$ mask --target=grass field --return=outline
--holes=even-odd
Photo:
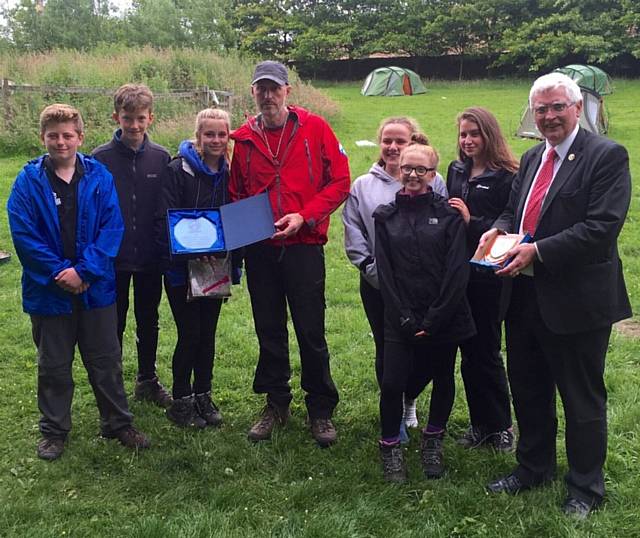
[[[447,477],[439,481],[424,481],[419,468],[416,431],[409,447],[410,481],[404,486],[389,486],[381,480],[376,442],[378,435],[377,389],[373,369],[373,344],[357,292],[358,276],[343,254],[341,222],[336,214],[327,251],[327,336],[332,356],[332,370],[342,398],[335,417],[340,437],[339,444],[325,451],[316,447],[306,429],[295,340],[291,341],[294,395],[293,420],[268,443],[253,446],[245,435],[263,401],[250,391],[257,350],[245,285],[239,286],[223,310],[218,332],[214,392],[226,420],[221,430],[196,432],[176,430],[153,406],[132,402],[137,424],[153,438],[153,448],[141,454],[131,453],[114,442],[99,439],[95,403],[79,359],[74,370],[77,384],[73,408],[74,427],[63,458],[48,464],[34,457],[37,437],[36,372],[28,318],[21,312],[18,261],[0,266],[0,336],[2,343],[0,370],[0,536],[58,537],[65,536],[200,537],[216,536],[339,537],[480,536],[503,537],[640,537],[640,462],[639,340],[614,332],[611,342],[606,379],[609,392],[610,438],[606,473],[608,493],[606,507],[582,525],[566,520],[558,510],[565,493],[561,478],[548,488],[513,497],[485,495],[483,487],[488,480],[511,469],[515,457],[482,450],[464,451],[453,441],[468,425],[461,382],[446,442]],[[342,105],[342,114],[333,124],[350,157],[353,177],[364,173],[377,156],[374,148],[355,148],[356,139],[373,139],[380,118],[406,113],[417,117],[441,154],[441,171],[455,154],[455,114],[468,105],[484,105],[495,111],[506,133],[514,133],[528,93],[528,82],[482,82],[461,84],[432,83],[426,95],[407,98],[362,98],[356,85],[325,85],[325,90]],[[608,99],[613,136],[631,151],[633,173],[640,173],[639,82],[618,81],[616,93]],[[640,307],[637,231],[640,212],[637,187],[620,245],[635,311]],[[176,334],[167,305],[163,299],[158,360],[160,376],[170,385],[170,359]],[[0,158],[0,197],[4,207],[12,181],[26,157]],[[133,320],[125,334],[125,384],[131,393],[135,369]],[[11,249],[5,210],[0,213],[0,248]],[[558,436],[559,478],[566,469],[562,435]],[[509,140],[518,155],[532,145],[531,141]],[[419,408],[424,412],[427,398],[422,395]]]

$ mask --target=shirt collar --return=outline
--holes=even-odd
[[[575,127],[571,134],[564,140],[554,148],[558,157],[559,161],[563,161],[572,145],[578,133],[580,126],[578,121]],[[546,143],[545,152],[545,156],[553,146],[552,147],[548,140],[544,142]]]

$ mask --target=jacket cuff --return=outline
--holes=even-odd
[[[372,264],[376,260],[371,256],[367,256],[358,266],[358,267],[361,272],[365,273],[368,266]]]

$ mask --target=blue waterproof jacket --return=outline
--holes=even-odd
[[[23,308],[26,313],[40,315],[62,315],[72,313],[72,294],[63,290],[53,280],[62,270],[73,266],[83,281],[90,284],[88,290],[79,296],[85,310],[114,304],[116,295],[115,286],[114,260],[119,250],[124,228],[112,177],[106,167],[91,157],[78,153],[85,173],[78,184],[76,243],[77,260],[75,265],[69,260],[64,258],[58,215],[52,190],[43,163],[44,156],[29,162],[18,175],[12,189],[7,205],[11,232],[16,252],[23,267],[22,286]]]

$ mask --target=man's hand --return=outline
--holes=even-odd
[[[507,258],[512,258],[509,264],[503,269],[496,271],[495,275],[507,277],[514,277],[519,275],[522,270],[530,265],[536,259],[537,253],[534,244],[528,243],[524,243],[516,246],[507,252]]]
[[[77,273],[74,268],[68,268],[61,271],[55,278],[56,284],[64,290],[77,295],[82,293],[88,289],[89,285],[88,283],[84,283]]]
[[[304,218],[298,213],[289,213],[274,223],[274,225],[278,231],[273,235],[271,239],[285,239],[297,233],[304,223]]]
[[[497,228],[491,228],[481,236],[478,245],[478,249],[484,249],[485,245],[491,242],[495,237],[501,233]]]
[[[471,215],[467,206],[463,200],[459,198],[452,198],[448,200],[449,205],[458,211],[464,220],[465,224],[469,224]]]

